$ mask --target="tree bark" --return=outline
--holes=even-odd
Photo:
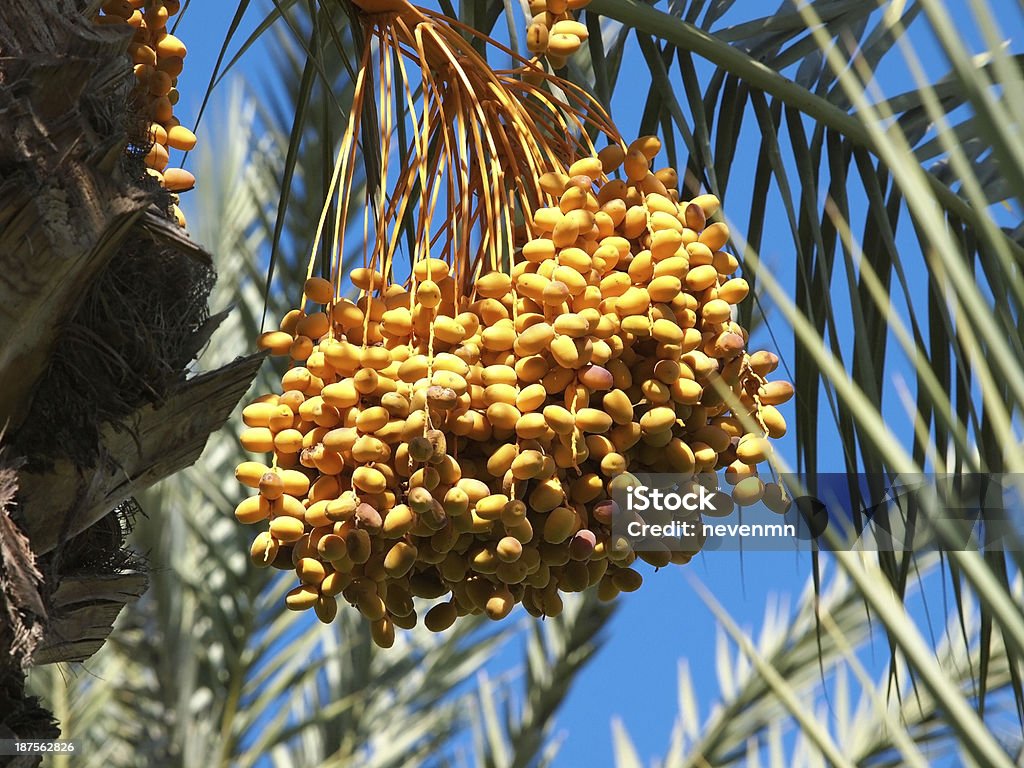
[[[96,25],[86,14],[86,0],[0,0],[0,281],[0,425],[8,425],[2,442],[19,457],[20,470],[0,470],[0,738],[55,738],[57,732],[48,713],[24,696],[23,671],[27,664],[85,659],[101,647],[122,607],[145,590],[144,568],[121,550],[127,530],[119,506],[150,485],[196,461],[211,433],[220,428],[255,376],[262,357],[243,358],[219,370],[187,378],[189,364],[217,322],[208,318],[206,300],[212,280],[212,258],[169,220],[169,197],[147,179],[140,159],[147,149],[144,115],[133,115],[131,94],[135,81],[126,51],[132,35],[128,27]],[[175,265],[174,280],[167,280],[167,265]]]

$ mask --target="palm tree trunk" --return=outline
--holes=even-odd
[[[186,370],[221,318],[208,316],[207,297],[213,281],[212,259],[168,219],[169,196],[148,180],[143,164],[148,123],[132,109],[133,73],[126,52],[132,34],[128,27],[96,26],[87,16],[87,0],[4,0],[0,5],[0,283],[0,413],[7,456],[18,456],[17,485],[11,468],[0,473],[0,737],[54,738],[50,715],[24,699],[23,670],[26,664],[85,659],[101,646],[121,608],[145,590],[144,566],[123,550],[132,496],[193,462],[251,383],[262,358],[243,358],[217,371],[186,379]]]

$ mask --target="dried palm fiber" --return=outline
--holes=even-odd
[[[385,646],[418,621],[413,598],[442,599],[423,616],[427,627],[439,632],[467,613],[504,618],[518,602],[537,617],[561,612],[560,592],[597,588],[604,599],[639,588],[642,578],[630,567],[639,555],[656,566],[687,562],[693,552],[633,552],[627,541],[611,539],[611,490],[637,471],[699,472],[736,464],[748,469],[766,458],[764,410],[786,394],[761,392],[778,359],[766,353],[745,354],[746,333],[731,321],[730,307],[746,296],[746,283],[730,277],[738,263],[721,249],[729,235],[722,224],[704,225],[718,205],[712,197],[678,204],[673,171],[648,168],[660,145],[651,137],[625,147],[606,118],[572,87],[528,65],[518,72],[493,73],[444,18],[422,11],[366,17],[367,44],[355,88],[355,101],[334,177],[339,190],[330,280],[309,275],[302,304],[260,340],[263,347],[293,360],[279,394],[265,395],[245,409],[242,443],[249,451],[272,454],[271,464],[244,462],[235,475],[258,492],[235,509],[239,521],[266,525],[251,549],[255,564],[295,570],[300,582],[286,603],[333,621],[339,594],[372,621],[374,640]],[[361,294],[355,302],[340,298],[343,243],[367,83],[373,73],[379,84],[379,196],[364,218],[365,265],[349,275]],[[397,72],[412,118],[411,160],[391,177],[391,94]],[[416,205],[411,274],[399,281],[394,270],[400,227]],[[420,65],[425,105],[418,112],[402,57]],[[611,147],[598,153],[583,130],[589,121],[611,138]],[[575,101],[558,104],[543,86],[550,81]],[[627,180],[608,178],[622,164]]]
[[[177,84],[187,53],[186,45],[167,29],[168,22],[180,11],[180,0],[105,0],[95,22],[102,24],[127,24],[135,30],[129,49],[137,82],[134,94],[134,107],[143,114],[148,122],[145,162],[148,173],[172,196],[172,214],[183,229],[186,225],[185,218],[177,203],[177,195],[195,187],[195,177],[183,168],[170,167],[170,153],[175,150],[189,151],[196,146],[196,136],[174,116],[174,108],[179,99]]]
[[[48,447],[55,444],[79,466],[88,466],[97,460],[102,424],[121,424],[146,403],[162,404],[184,380],[189,362],[195,358],[219,320],[210,318],[208,298],[216,277],[213,268],[190,254],[140,237],[126,241],[95,281],[83,293],[78,307],[64,329],[60,345],[55,350],[17,439],[18,449],[35,458],[50,455]]]

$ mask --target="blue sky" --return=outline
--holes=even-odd
[[[677,674],[679,659],[687,658],[705,715],[717,689],[714,664],[716,632],[712,616],[686,580],[693,576],[708,586],[742,626],[758,631],[766,603],[772,595],[797,595],[810,577],[810,557],[791,553],[721,553],[700,556],[684,569],[670,567],[648,577],[643,589],[622,599],[620,609],[607,634],[607,642],[573,691],[555,730],[564,738],[557,766],[610,765],[611,717],[620,715],[645,759],[664,755],[677,709]],[[178,109],[184,125],[192,124],[234,9],[234,3],[194,3],[178,31],[191,49],[180,85],[183,97]],[[761,257],[772,266],[783,285],[793,285],[792,246],[784,220],[765,232]],[[638,89],[621,88],[612,109],[623,136],[634,136],[647,86]],[[901,377],[912,385],[912,372],[897,360],[891,368],[891,379],[886,391],[886,416],[911,434],[896,392]],[[257,94],[270,85],[265,53],[258,48],[245,55],[237,71]],[[1001,0],[992,3],[1005,35],[1018,42],[1024,32],[1016,2]],[[923,34],[914,34],[915,49],[934,79],[947,69],[937,46]],[[981,51],[980,39],[967,4],[954,0],[948,4],[970,48]],[[889,96],[913,86],[896,53],[878,86]],[[833,425],[822,419],[821,434],[824,465],[839,471],[842,467]],[[756,0],[738,0],[728,18],[743,20],[765,13],[766,5]],[[733,173],[729,199],[749,201],[753,174]],[[631,68],[645,70],[644,60],[634,42],[629,48],[623,78],[628,80]],[[759,145],[756,138],[739,149],[736,164],[748,163],[752,171]],[[792,342],[781,323],[776,326],[781,357],[791,360]],[[243,39],[270,3],[256,4],[238,39]],[[933,584],[934,590],[924,596],[936,614],[942,615],[940,586]],[[841,276],[832,295],[838,312],[848,306]],[[788,461],[796,463],[792,440],[787,437],[779,448]],[[877,648],[872,669],[881,671],[887,656],[884,646]],[[726,210],[738,225],[747,223],[745,210]],[[924,290],[921,272],[910,275],[914,291]],[[754,340],[770,348],[770,339],[763,330]],[[840,342],[848,354],[853,329]],[[792,418],[792,402],[784,414]]]

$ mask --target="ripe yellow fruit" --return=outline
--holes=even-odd
[[[746,280],[742,278],[734,278],[727,281],[718,288],[718,298],[723,300],[733,305],[741,303],[747,296],[749,292],[749,286]]]
[[[330,302],[334,295],[333,287],[331,283],[323,278],[314,277],[307,280],[304,285],[304,294],[313,302],[319,304],[326,304]]]
[[[586,207],[588,200],[588,194],[587,187],[590,185],[583,181],[584,178],[588,180],[591,177],[584,177],[577,176],[570,180],[569,185],[559,199],[559,210],[568,216],[570,213],[582,210]]]
[[[197,141],[195,134],[191,130],[179,125],[173,127],[166,131],[166,144],[171,148],[183,151],[190,151],[195,148]]]
[[[270,508],[268,504],[261,496],[257,495],[245,499],[238,504],[235,509],[235,516],[238,521],[244,524],[253,524],[259,522],[268,518],[270,514]]]
[[[319,592],[315,587],[308,585],[302,585],[293,589],[287,593],[285,601],[288,608],[295,611],[307,610],[313,608],[319,598]]]
[[[722,249],[729,238],[726,226],[707,223],[720,204],[709,195],[680,203],[676,171],[651,167],[662,146],[655,137],[645,137],[627,147],[613,143],[594,157],[579,157],[534,179],[545,205],[527,213],[504,257],[467,269],[460,256],[415,259],[408,284],[398,284],[378,254],[350,276],[362,294],[356,302],[339,299],[336,282],[312,278],[305,295],[321,312],[291,311],[266,344],[294,358],[277,395],[262,398],[243,412],[245,447],[274,451],[275,470],[255,462],[238,476],[260,494],[238,505],[237,519],[270,525],[249,552],[257,566],[293,567],[300,581],[319,590],[313,604],[321,621],[335,618],[338,596],[364,614],[379,645],[395,643],[395,629],[418,624],[413,597],[440,603],[424,606],[424,623],[441,632],[465,614],[505,618],[519,601],[534,616],[557,616],[563,608],[560,593],[596,587],[602,600],[639,588],[643,579],[629,567],[637,558],[653,565],[685,564],[695,552],[635,551],[627,538],[609,536],[614,508],[609,497],[647,472],[709,473],[725,465],[735,498],[726,495],[722,510],[776,494],[758,481],[755,466],[770,455],[767,439],[785,433],[785,422],[774,403],[792,396],[789,384],[764,381],[779,363],[770,353],[747,352],[748,334],[732,318],[732,308],[750,293],[745,279],[732,277],[739,262]],[[563,35],[582,41],[577,21],[552,14],[545,4],[534,21],[534,47]],[[142,66],[139,76],[147,86],[153,75]],[[552,66],[568,53],[548,52]],[[766,434],[744,434],[756,422]],[[618,168],[624,179],[606,180]],[[310,604],[303,594],[291,602]]]
[[[391,648],[395,642],[395,631],[393,622],[385,616],[371,622],[371,636],[375,644],[382,648]]]
[[[365,267],[361,267],[352,270],[350,273],[350,279],[354,286],[364,291],[378,290],[382,288],[384,284],[384,276],[375,270]]]
[[[296,572],[302,582],[307,585],[318,586],[323,580],[326,575],[326,571],[322,562],[314,557],[304,557],[299,560],[296,566]]]
[[[485,520],[499,520],[505,507],[509,502],[509,498],[503,494],[490,494],[485,497],[476,501],[475,506],[475,513]]]
[[[728,227],[723,223],[719,222],[708,226],[700,235],[699,242],[708,247],[712,252],[717,251],[724,247],[728,242],[730,235]]]
[[[182,193],[196,186],[196,176],[181,168],[168,168],[164,173],[164,186],[175,193]]]
[[[767,483],[764,487],[762,495],[762,501],[769,509],[778,514],[786,514],[791,507],[792,499],[781,485],[774,483]]]
[[[416,289],[416,299],[419,305],[429,309],[433,309],[439,305],[442,299],[441,290],[437,283],[432,280],[427,279],[420,282]]]
[[[686,276],[685,280],[687,288],[693,291],[702,291],[710,287],[716,283],[718,279],[718,272],[711,264],[706,264],[690,269]]]
[[[608,431],[612,427],[613,421],[612,416],[601,410],[594,408],[582,408],[576,413],[575,424],[578,428],[584,432],[593,433],[603,433]]]
[[[560,172],[552,171],[543,174],[539,177],[538,182],[544,192],[549,195],[557,197],[564,192],[568,180],[568,176]]]
[[[685,337],[684,331],[676,323],[666,319],[662,318],[655,320],[651,327],[650,333],[653,338],[660,342],[668,344],[681,344]]]
[[[309,489],[310,483],[308,476],[300,471],[288,469],[284,469],[279,472],[283,484],[284,492],[289,495],[295,497],[301,497],[305,495]]]
[[[517,562],[521,558],[523,551],[523,544],[517,539],[510,536],[506,536],[499,541],[496,547],[496,553],[499,559],[507,563]]]
[[[645,178],[649,171],[649,158],[639,149],[631,146],[624,159],[624,171],[629,181],[633,182],[637,182]]]
[[[418,552],[417,548],[413,545],[400,540],[389,550],[384,560],[384,569],[388,576],[395,578],[400,578],[406,575],[414,566]]]
[[[705,323],[720,324],[728,321],[731,317],[731,307],[729,303],[719,298],[707,302],[702,308],[702,317]]]
[[[332,533],[322,536],[317,543],[317,550],[319,555],[328,561],[335,561],[343,559],[347,554],[347,546],[344,538],[338,535]]]
[[[641,152],[647,159],[652,160],[661,151],[662,143],[660,139],[655,135],[647,135],[634,140],[630,145],[630,149]]]
[[[575,243],[579,235],[579,224],[577,219],[567,216],[563,216],[554,226],[552,233],[551,242],[553,249],[558,249],[570,247]]]
[[[243,410],[242,414],[243,422],[250,427],[264,427],[269,426],[270,420],[277,408],[277,397],[275,396],[270,400],[261,399],[246,406]]]
[[[773,381],[766,384],[759,389],[759,395],[762,403],[775,406],[787,402],[794,395],[794,388],[789,382],[781,381]]]
[[[285,429],[275,434],[274,441],[275,450],[280,454],[289,454],[293,455],[302,450],[304,437],[302,433],[295,429]]]
[[[771,444],[764,438],[759,437],[755,435],[748,435],[741,439],[739,444],[736,449],[736,455],[739,460],[749,465],[757,464],[767,460],[772,452]]]
[[[511,277],[505,273],[499,272],[492,272],[482,276],[476,283],[475,287],[479,295],[488,298],[501,298],[505,296],[511,288]]]
[[[554,23],[551,29],[552,33],[557,34],[569,34],[574,35],[582,41],[586,41],[589,37],[588,27],[584,24],[570,19],[564,19]],[[570,170],[569,176],[577,175]]]
[[[556,249],[554,242],[546,238],[542,238],[538,240],[533,240],[525,244],[522,248],[522,256],[526,261],[539,262],[554,258]]]
[[[128,51],[134,64],[141,65],[146,65],[150,67],[155,67],[157,62],[157,55],[155,50],[149,46],[142,44],[134,44],[129,46]]]
[[[270,567],[277,557],[280,547],[269,532],[264,531],[257,535],[252,544],[250,550],[250,558],[254,565],[261,568]]]
[[[540,54],[545,53],[548,48],[549,29],[542,23],[532,23],[529,27],[527,33],[527,48],[531,53]]]
[[[576,516],[573,510],[567,507],[559,506],[550,511],[545,521],[542,534],[545,541],[552,544],[557,544],[562,542],[572,535],[576,526]]]
[[[732,490],[732,497],[736,504],[740,506],[750,506],[761,500],[765,489],[765,485],[757,475],[752,475],[739,480]]]
[[[784,418],[777,408],[771,405],[764,405],[759,411],[760,418],[767,430],[769,437],[777,439],[783,437],[787,431],[787,425]]]
[[[649,432],[662,432],[668,430],[675,424],[677,416],[674,408],[661,406],[652,408],[642,416],[639,423],[644,431]]]
[[[446,630],[452,626],[458,617],[458,612],[454,603],[450,602],[445,602],[435,606],[428,611],[424,618],[425,626],[432,632],[438,633]]]
[[[240,441],[242,445],[247,451],[257,453],[268,452],[274,450],[274,435],[268,427],[252,427],[243,431],[240,437]]]
[[[582,41],[577,35],[569,33],[553,33],[549,33],[547,50],[549,54],[558,57],[569,56],[575,53],[581,47]]]
[[[337,616],[338,608],[337,600],[332,595],[322,594],[317,599],[313,606],[315,612],[319,620],[325,624],[329,624],[333,622]]]
[[[612,575],[611,580],[612,584],[621,592],[633,592],[641,587],[643,580],[642,575],[630,568],[616,570]]]
[[[156,53],[160,58],[171,57],[184,58],[187,54],[187,50],[184,44],[177,38],[170,34],[165,34],[158,39],[156,46]]]
[[[619,317],[624,317],[645,314],[650,306],[651,298],[649,294],[645,289],[637,287],[630,287],[619,297],[615,303],[615,310]]]
[[[270,533],[274,539],[286,543],[298,541],[302,536],[305,531],[305,525],[303,520],[288,516],[282,516],[273,519],[270,523]]]
[[[496,621],[500,620],[508,616],[515,604],[515,600],[507,587],[503,587],[495,592],[492,596],[487,599],[485,606],[485,611],[489,619]]]
[[[269,471],[268,467],[262,463],[250,461],[240,463],[236,468],[235,473],[236,479],[242,484],[252,488],[258,488],[261,479],[265,473]]]
[[[384,475],[378,470],[372,467],[362,466],[354,470],[352,476],[352,483],[358,490],[373,494],[376,493],[381,493],[387,488],[387,481]]]
[[[653,279],[648,286],[648,295],[652,301],[665,303],[670,302],[678,296],[682,289],[682,284],[680,278],[674,275],[662,275]]]

